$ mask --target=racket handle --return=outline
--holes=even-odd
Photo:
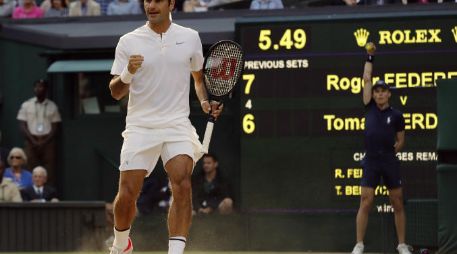
[[[204,136],[203,143],[203,150],[206,155],[208,152],[210,142],[214,126],[214,122],[210,121],[207,124]]]

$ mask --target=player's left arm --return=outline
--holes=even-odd
[[[395,153],[397,153],[401,151],[404,146],[405,142],[405,132],[404,130],[396,133],[396,138],[395,136],[396,141],[394,145],[395,151]]]
[[[220,105],[217,103],[211,103],[209,102],[207,92],[204,84],[203,77],[204,79],[203,71],[201,70],[199,71],[191,72],[194,80],[195,90],[203,111],[208,114],[211,110],[211,115],[217,119],[220,114],[221,114],[223,109],[223,105],[218,106]]]

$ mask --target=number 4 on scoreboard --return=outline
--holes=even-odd
[[[252,109],[252,103],[250,98],[246,103],[245,106],[247,109]]]

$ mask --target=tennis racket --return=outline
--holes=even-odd
[[[220,41],[213,45],[210,48],[205,59],[203,72],[205,85],[208,95],[209,102],[215,101],[222,105],[223,101],[229,96],[240,79],[244,65],[244,55],[240,45],[232,41],[224,40],[225,41]],[[209,146],[214,126],[216,119],[212,116],[210,111],[210,114],[206,128],[203,141],[203,152],[208,153]]]

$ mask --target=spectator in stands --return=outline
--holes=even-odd
[[[11,166],[4,171],[4,177],[9,178],[17,185],[19,189],[23,189],[28,187],[33,184],[32,179],[32,175],[29,171],[24,168],[27,163],[27,157],[23,149],[16,147],[10,151],[8,158],[8,162]]]
[[[45,17],[63,17],[68,16],[68,10],[66,0],[52,0],[51,8],[48,9],[45,13]]]
[[[0,163],[0,202],[21,202],[22,200],[18,187],[13,183],[11,179],[4,177],[5,167],[4,168],[4,164],[1,160]]]
[[[32,177],[33,185],[21,190],[21,194],[24,201],[40,202],[44,202],[48,201],[55,202],[59,201],[57,198],[57,192],[53,187],[46,185],[47,179],[47,172],[45,168],[38,166],[33,169],[32,173]]]
[[[398,2],[400,0],[343,0],[344,4],[348,5],[346,6],[364,5],[379,5],[394,4]]]
[[[13,12],[15,4],[14,0],[0,0],[0,18],[5,17],[10,17]]]
[[[221,175],[218,168],[218,160],[215,155],[207,154],[203,156],[203,173],[195,176],[192,186],[193,192],[194,210],[198,213],[209,214],[215,211],[219,211],[222,214],[228,214],[232,212],[233,208],[233,201],[230,197],[228,184]]]
[[[26,151],[29,158],[29,168],[35,168],[36,166],[43,165],[48,171],[48,182],[54,186],[56,177],[55,166],[56,155],[55,138],[58,124],[61,120],[56,104],[47,98],[48,85],[46,81],[42,80],[39,80],[34,83],[34,90],[35,96],[22,104],[17,117],[19,121],[21,130],[26,139],[25,146]]]
[[[46,13],[51,7],[51,0],[45,0],[40,4],[40,8]],[[69,5],[69,0],[65,0],[65,6],[68,7]]]
[[[12,15],[13,19],[17,19],[36,18],[42,18],[44,14],[42,9],[40,7],[36,6],[36,4],[34,0],[23,0],[23,2],[21,6],[16,7]]]
[[[251,10],[265,10],[278,9],[282,9],[284,8],[283,4],[281,0],[252,0],[250,7]]]
[[[146,215],[151,213],[156,210],[168,211],[171,193],[170,191],[168,178],[164,175],[155,175],[150,177],[145,178],[142,190],[138,199],[137,204],[138,210],[141,215]]]
[[[186,12],[202,12],[207,11],[208,8],[203,3],[198,0],[185,0],[183,3],[183,11]]]
[[[99,4],[93,0],[80,0],[78,1],[72,2],[70,5],[69,12],[69,16],[100,16],[101,14],[100,8],[100,4]]]
[[[240,0],[185,0],[183,3],[183,11],[186,12],[202,12],[206,11],[210,8],[219,6],[219,7],[230,4],[234,2],[238,2]]]
[[[96,1],[100,6],[101,15],[105,15],[107,14],[107,10],[109,5],[112,1],[113,0],[96,0]]]
[[[114,0],[108,5],[107,14],[108,15],[130,15],[141,14],[142,12],[140,8],[140,6],[137,0]]]

